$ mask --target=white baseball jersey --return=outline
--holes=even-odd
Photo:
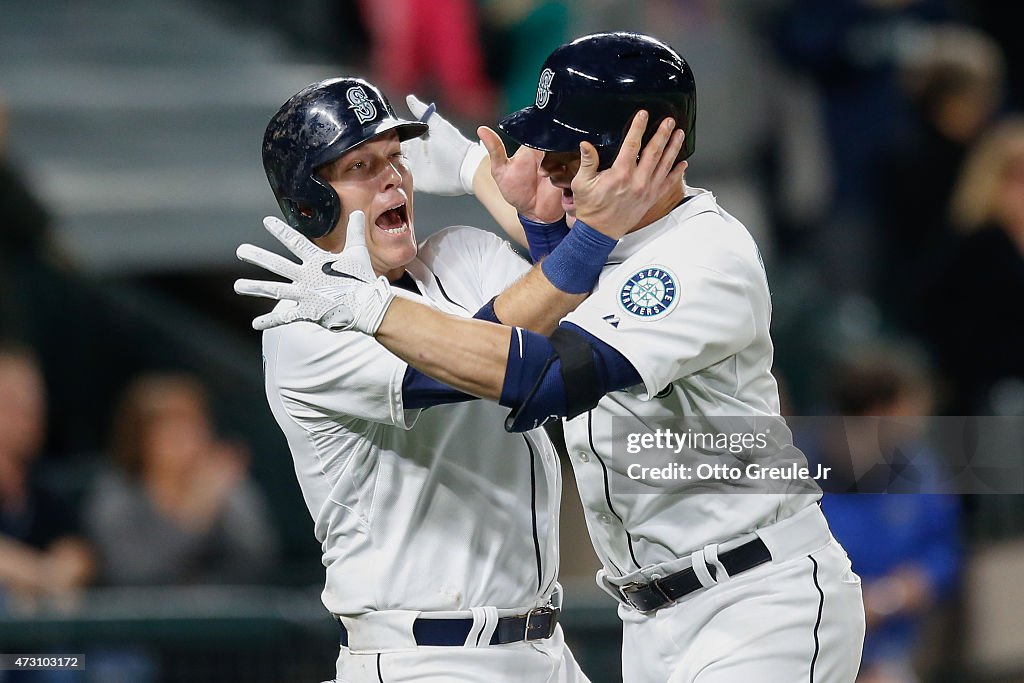
[[[330,332],[313,323],[299,322],[268,330],[263,337],[267,394],[274,416],[288,439],[300,487],[315,523],[314,534],[322,545],[327,577],[322,601],[333,614],[355,615],[384,610],[452,611],[484,606],[527,609],[543,604],[553,588],[557,572],[557,526],[561,474],[555,454],[542,430],[512,435],[502,429],[506,410],[493,403],[477,400],[413,411],[403,407],[402,384],[407,365],[371,338],[356,332]],[[418,257],[406,267],[423,296],[395,291],[446,312],[467,318],[530,268],[496,235],[460,226],[440,231],[421,244]]]
[[[650,431],[670,425],[681,431],[703,425],[708,418],[740,416],[779,416],[778,388],[771,372],[773,348],[769,333],[771,306],[768,284],[756,245],[743,225],[719,207],[710,191],[688,188],[689,199],[656,223],[625,236],[616,246],[593,294],[564,320],[579,326],[624,354],[638,372],[644,384],[605,395],[595,409],[565,422],[565,437],[595,547],[609,576],[623,576],[639,569],[677,560],[708,544],[726,541],[784,518],[815,501],[817,496],[790,494],[778,481],[746,482],[745,491],[764,495],[739,495],[737,486],[724,478],[702,481],[697,493],[683,494],[679,481],[648,481],[645,489],[627,475],[632,460],[623,453],[623,433]],[[659,465],[681,464],[697,467],[691,450],[669,455]],[[796,451],[788,456],[805,465],[804,457]]]
[[[649,614],[619,605],[623,628],[622,674],[624,683],[739,683],[752,680],[780,683],[802,680],[853,683],[858,669],[864,628],[860,583],[815,502],[821,496],[815,484],[800,476],[784,480],[695,475],[696,467],[722,460],[731,465],[762,464],[750,451],[732,457],[720,447],[655,450],[630,456],[626,436],[668,428],[679,434],[704,430],[711,435],[721,427],[739,435],[740,415],[753,429],[773,429],[770,464],[784,468],[807,466],[803,454],[791,447],[776,451],[790,436],[780,417],[777,385],[770,371],[774,350],[768,333],[771,309],[767,281],[755,244],[743,226],[719,207],[711,193],[691,188],[690,199],[657,222],[625,237],[614,249],[594,293],[567,319],[620,351],[638,371],[643,385],[607,394],[593,410],[565,423],[565,435],[594,545],[603,562],[599,583],[612,594],[622,585],[647,582],[691,567],[703,588],[682,597],[678,604]],[[719,556],[757,536],[769,550],[772,560],[731,577]],[[689,480],[645,478],[641,484],[630,476],[630,466],[640,462],[657,468],[690,467]]]

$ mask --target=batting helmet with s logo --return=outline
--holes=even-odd
[[[561,152],[579,149],[580,141],[588,141],[597,148],[602,169],[609,167],[616,156],[635,113],[643,108],[651,114],[643,140],[645,145],[665,117],[672,117],[685,133],[685,142],[677,160],[687,159],[695,149],[696,89],[693,75],[688,64],[673,48],[654,38],[636,33],[616,32],[584,36],[554,50],[544,63],[539,79],[535,104],[510,114],[499,123],[499,128],[517,142],[542,151]]]
[[[265,131],[262,148],[263,165],[272,189],[287,222],[309,239],[322,237],[334,229],[341,215],[340,201],[336,192],[316,171],[355,147],[388,131],[396,131],[400,141],[423,135],[427,130],[427,124],[400,119],[379,89],[364,80],[356,78],[335,78],[311,84],[291,97],[272,118]]]

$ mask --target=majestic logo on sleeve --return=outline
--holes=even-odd
[[[554,76],[554,72],[550,68],[546,68],[541,72],[538,84],[535,103],[538,108],[542,109],[548,104],[551,93],[551,84]]]
[[[377,111],[375,106],[361,86],[352,86],[346,92],[346,97],[349,104],[349,109],[353,110],[360,124],[361,123],[366,123],[374,119],[377,115]]]
[[[678,285],[675,277],[669,270],[656,266],[652,266],[634,272],[622,286],[619,293],[619,303],[626,312],[637,317],[648,320],[656,319],[667,315],[675,306],[678,294]]]

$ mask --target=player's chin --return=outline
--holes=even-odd
[[[375,270],[381,273],[389,273],[403,269],[414,259],[417,253],[417,245],[413,239],[409,239],[405,242],[386,245],[375,245],[374,264]]]

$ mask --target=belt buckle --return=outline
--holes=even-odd
[[[618,591],[624,602],[634,609],[642,613],[649,613],[674,602],[672,598],[666,594],[656,580],[647,583],[637,582],[628,583],[618,587]],[[646,603],[635,602],[632,598],[632,595],[646,589],[653,589],[663,599],[663,603],[652,606]]]
[[[549,628],[537,634],[531,635],[531,629],[536,630],[542,627],[538,623],[535,627],[532,623],[533,618],[538,615],[552,615],[556,614],[556,609],[550,606],[542,606],[530,610],[526,615],[524,633],[524,640],[529,641],[550,638],[553,633],[555,623],[554,619],[548,623]]]

